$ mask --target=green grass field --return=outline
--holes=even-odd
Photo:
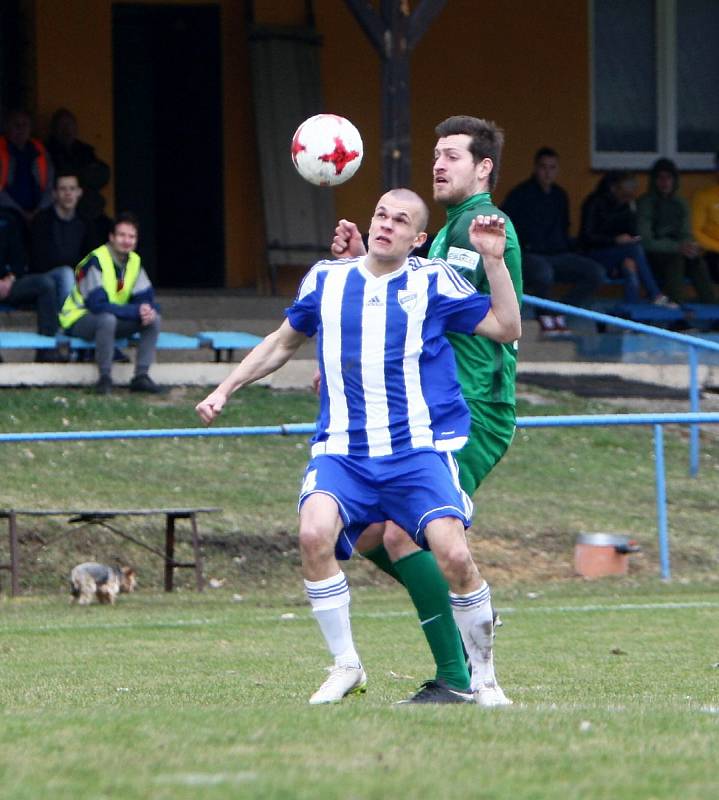
[[[201,520],[208,575],[224,580],[224,589],[195,594],[189,569],[178,575],[179,592],[163,595],[159,559],[96,528],[57,539],[53,523],[21,521],[22,596],[13,600],[0,593],[0,796],[4,800],[132,798],[423,798],[701,800],[718,797],[719,684],[717,436],[704,432],[700,478],[687,478],[687,430],[672,425],[665,436],[673,583],[658,581],[651,431],[643,428],[519,431],[512,449],[475,497],[477,511],[470,541],[506,620],[497,641],[497,669],[513,708],[489,710],[470,707],[410,708],[392,705],[432,675],[432,663],[408,600],[356,560],[349,564],[355,638],[370,678],[368,694],[331,708],[308,707],[307,699],[322,681],[328,658],[303,595],[295,542],[297,490],[306,458],[306,443],[299,437],[4,445],[0,450],[4,507],[219,505],[224,513]],[[82,389],[2,390],[4,431],[197,426],[192,408],[205,392],[182,388],[150,400],[122,393],[101,399]],[[66,586],[70,566],[88,558],[129,561],[140,568],[140,592],[120,598],[117,607],[71,607]],[[627,532],[643,545],[626,578],[587,583],[572,575],[572,550],[581,530]],[[253,387],[235,398],[222,419],[227,426],[309,421],[316,403],[310,392],[275,392]],[[533,390],[532,403],[520,401],[519,414],[599,413],[622,410],[562,393]],[[136,536],[158,537],[158,530],[140,526]],[[0,562],[6,557],[5,533],[0,530]]]
[[[318,631],[295,583],[286,587],[289,593],[256,591],[239,603],[223,592],[167,597],[139,594],[123,597],[116,607],[73,608],[54,598],[28,598],[0,605],[2,680],[0,684],[0,781],[2,798],[154,798],[534,798],[706,800],[719,795],[716,761],[719,732],[719,637],[716,624],[719,597],[703,587],[650,585],[631,589],[606,582],[552,591],[531,600],[522,591],[495,595],[505,620],[497,640],[497,669],[514,707],[489,711],[475,707],[402,707],[393,705],[431,674],[431,663],[409,604],[400,593],[373,588],[357,589],[352,603],[355,638],[369,676],[368,694],[331,707],[309,707],[306,699],[322,680],[327,659]]]

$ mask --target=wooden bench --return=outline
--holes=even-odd
[[[252,349],[262,341],[262,337],[257,336],[249,333],[236,331],[204,331],[197,334],[198,338],[202,346],[210,347],[214,350],[216,363],[221,361],[222,351],[227,351],[227,362],[232,361],[233,355],[235,349]]]
[[[201,347],[212,348],[215,362],[222,362],[222,355],[226,352],[227,362],[232,361],[234,350],[250,350],[262,341],[262,337],[242,331],[203,331],[194,336],[164,331],[159,334],[156,346],[158,350],[195,350]],[[55,337],[45,336],[30,332],[0,330],[0,349],[49,349],[58,348],[64,351],[74,351],[78,353],[86,353],[95,349],[94,341],[59,333]],[[136,343],[139,337],[135,335],[128,338],[116,339],[115,344],[120,349]]]
[[[177,333],[163,331],[159,333],[156,348],[160,350],[197,349],[202,345],[197,336],[189,336]],[[65,334],[58,334],[55,339],[57,347],[66,347],[72,350],[86,350],[95,349],[95,342],[77,337],[69,336]],[[117,339],[115,343],[117,347],[125,347],[129,344],[138,342],[140,337],[136,334],[128,338]],[[0,336],[0,346],[3,340]]]
[[[0,509],[0,519],[8,519],[8,535],[9,557],[8,563],[0,563],[0,570],[8,570],[11,575],[11,594],[16,597],[19,593],[20,558],[17,517],[66,517],[69,524],[82,525],[98,525],[118,536],[146,549],[164,560],[164,588],[167,593],[173,591],[174,568],[191,568],[195,570],[195,579],[197,592],[203,591],[204,585],[203,562],[196,518],[200,513],[217,513],[223,509],[215,507],[198,508],[117,509],[73,509],[65,510],[49,509]],[[165,519],[165,542],[164,551],[138,539],[110,524],[115,518],[132,517],[147,517],[153,515],[163,515]],[[191,528],[191,541],[194,558],[193,562],[179,562],[175,560],[176,522],[180,519],[189,519]],[[66,535],[69,531],[62,531],[53,541],[61,536]]]
[[[29,332],[0,330],[0,349],[54,349],[57,345],[55,337]]]

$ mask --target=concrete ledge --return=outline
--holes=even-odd
[[[95,363],[44,364],[13,362],[0,364],[0,387],[43,386],[93,386],[99,377]],[[236,364],[204,362],[200,363],[156,363],[149,373],[158,384],[168,386],[193,385],[213,387],[230,374]],[[290,362],[275,373],[257,383],[261,385],[284,389],[295,388],[310,388],[316,367],[315,360],[298,360]],[[134,373],[134,364],[114,364],[112,374],[114,383],[120,387],[128,385]]]
[[[519,363],[517,372],[520,379],[523,372],[565,375],[618,376],[626,379],[677,388],[689,388],[689,371],[687,365],[580,362],[532,362]],[[62,364],[0,363],[0,386],[91,386],[97,381],[97,370],[94,364]],[[193,385],[211,387],[222,381],[236,364],[200,363],[158,363],[151,368],[151,375],[158,384],[169,386]],[[289,362],[277,372],[257,383],[279,389],[303,389],[310,388],[317,364],[313,359],[299,359]],[[698,372],[700,385],[719,385],[719,366],[700,365]],[[113,380],[119,386],[128,385],[133,373],[133,364],[116,364],[113,368]]]

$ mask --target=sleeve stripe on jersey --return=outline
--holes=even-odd
[[[446,262],[442,260],[438,260],[436,263],[443,271],[459,292],[467,295],[474,294],[476,291],[475,287]]]

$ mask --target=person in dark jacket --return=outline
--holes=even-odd
[[[39,212],[32,221],[29,271],[35,274],[48,273],[55,283],[58,313],[74,285],[74,268],[88,252],[101,244],[97,239],[92,223],[79,215],[77,209],[82,193],[77,174],[57,173],[54,180],[53,205]]]
[[[26,111],[14,110],[8,114],[4,136],[0,136],[0,207],[11,210],[19,219],[28,224],[39,210],[49,207],[52,202],[52,189],[53,165],[45,147],[38,139],[32,137],[32,119]]]
[[[10,211],[0,208],[0,303],[15,308],[34,307],[37,312],[37,333],[48,336],[54,336],[58,326],[55,288],[53,280],[47,275],[28,275],[26,271],[26,256],[19,227],[20,223],[16,215]],[[60,361],[64,359],[53,349],[37,350],[36,361]]]
[[[606,268],[609,277],[621,277],[624,281],[625,300],[629,303],[642,303],[642,288],[648,301],[658,305],[675,306],[659,289],[650,267],[639,235],[635,201],[637,184],[635,177],[631,173],[623,171],[611,171],[604,175],[593,192],[583,202],[581,216],[580,244],[585,253],[596,260]]]
[[[512,189],[507,196],[502,206],[514,223],[522,251],[522,270],[525,292],[549,299],[554,282],[574,284],[561,300],[571,305],[587,306],[606,277],[604,268],[597,261],[572,251],[569,236],[569,201],[566,191],[555,182],[559,168],[559,156],[553,148],[543,147],[536,151],[532,176]],[[537,317],[542,333],[549,337],[567,333],[565,318],[561,315],[553,315],[538,309]]]
[[[638,230],[655,276],[670,299],[677,303],[685,301],[685,277],[689,277],[700,303],[716,303],[716,296],[707,265],[702,257],[702,247],[692,238],[691,221],[688,203],[678,195],[679,173],[672,159],[660,158],[654,164],[650,173],[648,191],[637,199]]]

